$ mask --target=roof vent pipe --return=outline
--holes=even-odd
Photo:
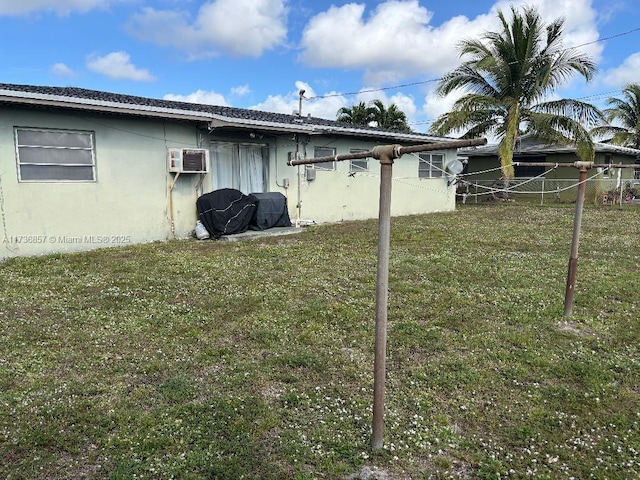
[[[302,114],[302,101],[304,97],[305,91],[304,89],[300,89],[299,92],[299,105],[298,114],[301,118]]]

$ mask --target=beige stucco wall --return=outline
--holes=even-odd
[[[209,148],[212,141],[249,141],[249,134],[222,135],[215,131],[211,137],[191,123],[46,110],[2,107],[0,121],[0,258],[82,250],[187,237],[193,231],[197,219],[195,205],[198,195],[212,191],[212,175],[181,174],[174,185],[175,175],[168,172],[166,155],[167,147],[192,148]],[[298,145],[291,134],[273,134],[260,139],[259,143],[269,147],[270,157],[267,191],[280,192],[286,196],[292,221],[299,219],[318,223],[371,218],[377,217],[380,182],[378,161],[370,159],[370,172],[349,176],[349,161],[339,162],[335,171],[316,171],[316,180],[306,181],[305,167],[287,167],[288,153],[298,148],[312,158],[315,146],[333,147],[338,155],[348,153],[354,148],[370,150],[379,143],[354,139],[337,139],[333,137],[308,137]],[[96,164],[96,182],[18,182],[14,133],[16,127],[46,128],[88,131],[94,133]],[[445,178],[418,179],[418,157],[407,155],[395,161],[393,168],[392,215],[400,215],[453,210],[455,206],[454,191]],[[455,151],[447,151],[444,164],[455,159]],[[300,217],[296,207],[301,200]],[[290,180],[286,188],[284,178]]]
[[[0,124],[0,242],[0,258],[54,252],[84,250],[101,247],[168,239],[172,237],[169,204],[169,185],[174,177],[167,172],[166,147],[196,147],[200,140],[194,127],[187,124],[100,116],[71,114],[3,108]],[[18,182],[14,135],[14,127],[32,127],[94,131],[96,163],[96,182]],[[173,190],[175,230],[177,236],[185,236],[194,228],[197,175],[181,175]]]
[[[336,162],[336,170],[332,171],[317,170],[315,180],[307,181],[304,166],[296,167],[287,166],[287,151],[295,151],[297,145],[289,139],[284,139],[275,149],[277,153],[277,173],[273,167],[270,172],[270,181],[272,190],[281,192],[288,197],[290,216],[293,223],[299,218],[304,221],[313,221],[318,223],[373,218],[377,217],[380,183],[380,165],[378,160],[369,159],[369,172],[349,176],[349,161]],[[422,179],[418,178],[418,158],[414,155],[406,155],[394,161],[393,170],[392,199],[391,207],[393,216],[444,211],[455,210],[455,194],[454,187],[448,187],[446,178]],[[335,139],[327,137],[311,137],[308,143],[299,145],[300,152],[307,157],[313,157],[315,147],[335,148],[336,155],[348,154],[353,149],[370,150],[381,143],[363,141],[354,139]],[[436,153],[445,153],[445,164],[456,159],[455,149]],[[275,184],[283,185],[285,177],[290,180],[290,187],[285,189]],[[300,216],[296,208],[299,199],[301,204]]]

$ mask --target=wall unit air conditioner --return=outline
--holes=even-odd
[[[208,173],[209,169],[209,152],[207,149],[191,148],[168,148],[168,166],[169,172],[176,173]]]

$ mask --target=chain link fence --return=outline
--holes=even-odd
[[[501,181],[492,180],[462,181],[457,184],[457,199],[463,203],[478,203],[486,201],[505,200],[526,201],[542,205],[552,203],[570,203],[576,201],[578,188],[578,180],[572,179],[518,178],[513,178],[507,186]],[[640,180],[632,180],[624,179],[620,182],[615,178],[591,177],[586,182],[585,202],[600,205],[609,205],[640,204]]]

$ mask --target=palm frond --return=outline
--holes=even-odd
[[[538,127],[558,139],[571,138],[580,142],[579,148],[583,155],[589,156],[588,133],[579,123],[594,127],[603,123],[605,117],[596,107],[576,100],[543,101],[561,84],[578,74],[589,81],[595,72],[595,64],[591,58],[575,49],[564,49],[562,43],[564,20],[559,18],[545,25],[535,7],[525,7],[520,10],[511,5],[510,16],[498,10],[499,27],[494,31],[487,32],[479,39],[464,40],[458,47],[464,61],[460,66],[443,76],[435,90],[441,97],[462,89],[466,94],[454,103],[452,111],[440,117],[432,125],[430,132],[442,135],[457,132],[469,137],[491,132],[501,139],[499,149],[504,176],[512,174],[513,145],[522,125],[529,127],[528,120],[548,115],[546,123],[539,121]],[[566,122],[558,121],[561,116],[566,116]],[[554,128],[559,129],[552,135]]]
[[[570,118],[575,120],[589,127],[595,127],[605,121],[605,115],[596,107],[588,103],[573,99],[561,99],[559,100],[549,101],[534,105],[530,109],[536,112],[547,113]]]
[[[577,154],[583,161],[592,161],[595,155],[595,151],[592,138],[588,130],[579,122],[564,115],[551,113],[528,112],[528,120],[530,131],[535,134],[540,138],[550,143],[567,144],[575,145],[577,149]]]
[[[611,129],[609,133],[613,134],[611,141],[613,143],[633,148],[640,148],[640,83],[630,83],[623,90],[623,98],[611,97],[607,100],[608,108],[603,111],[609,124],[605,127]]]

